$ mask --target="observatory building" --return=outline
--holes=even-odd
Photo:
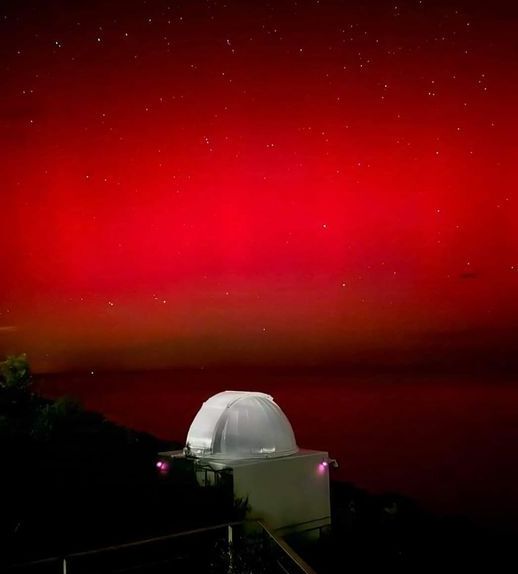
[[[281,409],[269,395],[260,392],[226,391],[210,397],[201,407],[190,426],[184,451],[161,453],[161,464],[170,465],[173,471],[175,461],[191,464],[199,485],[215,485],[223,474],[231,476],[234,499],[248,501],[248,518],[259,519],[281,535],[297,532],[317,532],[330,524],[329,468],[331,462],[326,451],[305,450],[298,448],[291,424]]]

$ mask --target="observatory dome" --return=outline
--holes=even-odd
[[[225,460],[280,457],[293,454],[298,451],[292,427],[286,416],[270,395],[258,392],[225,391],[212,396],[204,402],[194,419],[188,432],[186,448],[186,452],[197,457]]]

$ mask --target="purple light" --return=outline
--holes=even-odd
[[[156,462],[156,467],[161,474],[167,474],[169,471],[170,466],[168,462],[164,460],[160,460]]]
[[[322,475],[327,472],[326,471],[328,466],[328,462],[327,461],[323,461],[319,463],[318,468],[318,472],[321,476]]]

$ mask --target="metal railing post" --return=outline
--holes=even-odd
[[[232,573],[234,569],[233,560],[233,527],[230,523],[227,528],[227,534],[228,550],[229,566],[229,570],[228,568],[229,573]]]

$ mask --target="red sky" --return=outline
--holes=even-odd
[[[516,351],[518,265],[517,80],[517,9],[509,2],[341,2],[335,1],[63,2],[4,3],[0,11],[0,146],[0,191],[3,218],[0,230],[0,353],[27,351],[37,370],[230,364],[322,364],[414,361],[443,356],[449,363],[496,356],[505,361]]]

